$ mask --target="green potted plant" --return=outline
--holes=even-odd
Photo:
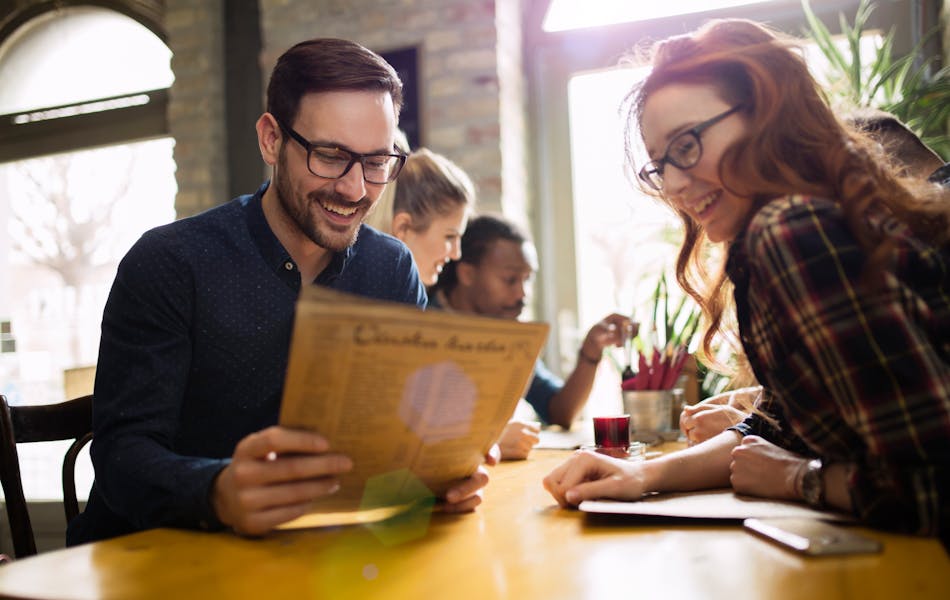
[[[674,387],[689,355],[689,347],[698,328],[700,311],[693,301],[684,294],[675,305],[671,305],[666,275],[662,273],[652,294],[652,308],[649,322],[640,322],[638,334],[625,344],[625,363],[623,367],[615,362],[621,372],[624,390],[668,390]],[[632,364],[634,351],[638,357],[637,365]]]
[[[924,56],[923,47],[938,31],[937,27],[925,35],[910,52],[902,56],[894,56],[894,28],[885,33],[870,61],[865,61],[860,52],[862,39],[866,32],[867,22],[874,9],[874,4],[868,0],[861,0],[852,24],[839,12],[842,45],[836,39],[813,11],[808,0],[801,0],[808,26],[807,34],[815,43],[829,63],[828,88],[829,99],[843,108],[872,107],[890,112],[906,124],[946,161],[950,159],[950,137],[947,132],[950,119],[950,65],[937,69],[938,56]]]
[[[679,376],[688,369],[689,359],[695,351],[695,340],[699,331],[700,313],[699,307],[685,294],[677,300],[670,299],[666,274],[662,272],[650,297],[649,320],[640,323],[635,314],[631,315],[631,320],[639,323],[638,335],[628,340],[624,346],[624,357],[621,361],[610,351],[605,352],[621,377],[622,387],[627,390],[666,388],[671,388],[678,384]],[[699,400],[720,393],[729,387],[731,379],[729,375],[709,368],[694,355]],[[716,360],[725,365],[732,365],[735,360],[731,347],[722,343],[716,351]],[[655,359],[659,363],[666,362],[668,378],[654,374],[651,379],[649,373]],[[641,371],[648,374],[643,380],[636,379]]]

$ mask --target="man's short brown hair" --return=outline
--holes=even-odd
[[[318,38],[296,44],[279,57],[271,75],[267,90],[267,111],[283,122],[289,124],[294,123],[302,96],[309,93],[352,90],[389,92],[392,98],[397,119],[403,102],[402,83],[394,68],[376,53],[352,41],[332,38]]]

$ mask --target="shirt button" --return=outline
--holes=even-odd
[[[290,271],[294,269],[294,264],[290,261],[286,261],[288,262],[285,262],[284,266],[286,270]]]

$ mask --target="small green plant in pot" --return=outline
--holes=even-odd
[[[668,390],[674,387],[689,355],[689,347],[698,328],[700,312],[698,306],[684,294],[675,306],[671,306],[666,277],[664,273],[657,282],[652,299],[651,322],[641,322],[637,336],[627,342],[625,348],[626,364],[618,367],[622,376],[622,388],[626,390]],[[637,366],[632,364],[634,351],[638,356]]]

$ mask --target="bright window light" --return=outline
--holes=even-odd
[[[771,0],[680,0],[661,2],[649,2],[642,0],[552,0],[542,26],[544,30],[549,32],[570,30],[605,25],[649,20],[663,17],[709,11],[724,8],[762,3]]]
[[[163,137],[0,163],[0,320],[15,342],[15,347],[0,348],[0,390],[13,404],[40,404],[61,401],[67,396],[66,372],[96,364],[102,313],[119,260],[145,229],[174,220],[175,178],[174,139]],[[169,87],[173,80],[169,49],[154,33],[125,15],[99,7],[75,7],[54,9],[25,24],[0,47],[0,115],[16,114],[19,122],[48,121],[80,114],[146,104],[150,100],[145,91]],[[62,499],[62,486],[52,474],[61,466],[67,442],[43,442],[19,447],[24,493],[29,500]],[[86,447],[77,462],[77,496],[86,500],[94,476]]]
[[[95,7],[75,7],[56,10],[35,19],[20,29],[0,47],[0,114],[10,114],[81,103],[87,101],[131,95],[150,90],[169,87],[175,79],[170,67],[171,51],[155,34],[131,18],[111,10]]]

